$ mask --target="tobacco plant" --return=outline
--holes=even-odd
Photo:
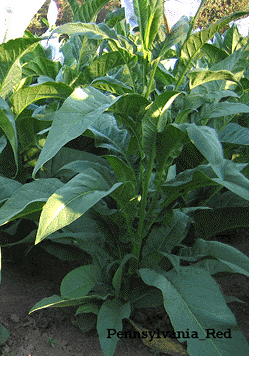
[[[244,16],[244,12],[233,14],[202,30],[193,31],[193,26],[200,13],[202,2],[194,18],[182,17],[168,33],[162,26],[163,0],[134,0],[139,28],[133,35],[124,19],[124,10],[120,9],[108,15],[104,23],[98,24],[91,23],[102,1],[94,0],[80,12],[76,1],[69,1],[78,21],[55,28],[53,34],[70,36],[60,49],[64,55],[64,65],[51,61],[32,35],[0,45],[0,57],[8,63],[1,67],[0,107],[2,135],[1,139],[0,220],[3,236],[14,234],[19,221],[31,220],[36,226],[26,237],[15,242],[5,241],[2,247],[30,241],[65,260],[84,259],[83,264],[66,275],[61,284],[60,294],[40,300],[29,313],[48,307],[78,306],[76,316],[83,331],[96,327],[104,355],[113,355],[118,340],[116,336],[108,338],[108,329],[122,330],[122,319],[130,319],[134,309],[163,305],[175,330],[191,331],[194,335],[179,337],[180,342],[186,341],[189,355],[248,355],[247,343],[213,276],[219,272],[236,272],[248,276],[248,258],[231,246],[208,239],[223,230],[248,225],[248,123],[248,38],[241,37],[235,25],[222,36],[220,30],[231,21]],[[167,58],[176,60],[174,67],[168,71],[162,64]],[[12,172],[2,171],[8,155],[7,167],[16,167]],[[191,228],[195,230],[193,238],[187,242]],[[228,331],[232,337],[223,338]]]

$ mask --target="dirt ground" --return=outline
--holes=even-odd
[[[33,305],[43,298],[58,294],[61,281],[65,275],[77,265],[72,263],[63,262],[45,252],[44,250],[36,246],[34,250],[29,253],[26,258],[6,259],[3,253],[2,280],[0,288],[0,323],[8,329],[11,335],[7,341],[0,348],[0,356],[103,356],[99,343],[97,333],[93,330],[87,333],[82,333],[77,326],[74,315],[76,310],[74,307],[46,309],[36,312],[28,316],[28,312]],[[248,328],[249,294],[248,278],[242,275],[222,273],[214,277],[226,295],[236,297],[245,303],[234,302],[228,304],[235,315],[239,326],[248,341],[249,338]],[[136,323],[147,329],[154,330],[160,321],[160,329],[172,329],[169,319],[162,308],[155,309],[139,310],[131,317]],[[138,339],[120,339],[115,352],[115,356],[144,356],[167,355],[157,350],[149,348]],[[247,255],[249,250],[249,239],[248,230],[241,229],[223,234],[214,239],[231,244]],[[126,320],[124,324],[124,331],[133,328],[131,324]],[[176,352],[171,355],[181,355]]]

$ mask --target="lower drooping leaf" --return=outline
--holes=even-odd
[[[15,191],[17,189],[22,185],[20,182],[10,179],[6,177],[0,176],[0,204],[8,199]]]
[[[239,170],[237,165],[233,162],[229,160],[224,160],[223,167],[222,165],[223,173],[223,179],[221,178],[212,178],[213,181],[225,187],[239,196],[246,200],[249,200],[249,182],[248,178],[243,175]]]
[[[108,293],[101,292],[99,293],[93,293],[92,295],[73,299],[67,300],[62,299],[60,296],[54,295],[50,297],[42,299],[42,300],[38,302],[30,309],[29,314],[38,310],[45,308],[52,308],[61,307],[76,306],[84,304],[85,302],[89,302],[91,300],[106,300],[107,298],[110,294]]]
[[[12,148],[17,168],[18,168],[18,147],[17,132],[14,117],[12,113],[8,104],[3,100],[1,96],[0,97],[0,128],[5,134],[5,135],[9,142]]]
[[[230,123],[226,126],[225,126],[223,130],[219,133],[219,137],[221,141],[221,142],[234,144],[245,145],[249,145],[249,129],[241,126],[235,123]]]
[[[105,356],[111,356],[114,354],[116,346],[118,339],[116,333],[121,331],[123,326],[122,323],[122,319],[130,317],[131,310],[130,303],[122,304],[120,300],[116,299],[110,300],[110,299],[105,301],[102,305],[98,314],[97,323],[97,330],[99,337],[101,347],[103,352]],[[110,330],[112,334],[112,330],[115,331],[115,335],[109,335]]]
[[[163,274],[161,274],[149,269],[140,269],[139,273],[146,284],[159,288],[162,292],[164,300],[164,306],[168,314],[175,331],[185,331],[178,340],[182,341],[187,340],[188,346],[188,353],[195,356],[204,355],[204,356],[239,355],[248,355],[248,349],[246,341],[242,333],[237,327],[235,317],[226,305],[225,300],[216,283],[207,272],[201,269],[194,269],[183,266],[179,277],[174,270]],[[219,338],[214,336],[218,333],[223,336]],[[227,335],[228,332],[228,337],[224,338],[223,335]],[[185,333],[189,330],[189,334]]]
[[[248,207],[244,207],[240,206],[234,207],[228,205],[226,208],[214,208],[211,210],[206,212],[203,210],[197,210],[194,214],[193,218],[195,223],[194,225],[197,237],[201,237],[204,239],[208,239],[213,236],[226,230],[229,230],[233,228],[245,227],[249,227],[249,211]]]
[[[227,263],[228,262],[230,266],[234,265],[234,268],[237,272],[249,276],[249,261],[248,257],[232,246],[216,241],[206,241],[198,238],[192,248],[184,248],[180,249],[179,255],[183,259],[193,261],[199,260],[201,257],[211,256],[217,259],[222,260]]]
[[[62,299],[78,298],[86,296],[90,292],[97,282],[101,281],[101,275],[100,268],[95,265],[92,264],[88,265],[82,266],[73,270],[65,276],[61,284],[60,290]]]
[[[178,356],[183,356],[188,355],[188,354],[183,346],[176,340],[171,339],[167,337],[159,335],[159,339],[156,334],[152,339],[152,332],[149,336],[149,331],[136,324],[131,320],[130,320],[132,324],[139,333],[139,334],[143,336],[141,340],[142,340],[144,344],[148,346],[150,348],[155,349],[155,350],[166,354]],[[169,333],[165,332],[166,336]]]
[[[55,178],[50,178],[48,179],[40,179],[29,183],[19,187],[0,209],[0,225],[7,221],[15,219],[25,215],[33,213],[40,212],[44,204],[53,193],[56,190],[63,186],[62,182]]]

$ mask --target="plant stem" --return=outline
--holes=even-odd
[[[136,256],[139,264],[141,247],[142,246],[143,234],[144,221],[146,216],[146,207],[150,180],[154,163],[155,156],[155,152],[154,152],[151,158],[149,167],[148,169],[144,171],[145,174],[142,181],[143,182],[142,189],[141,201],[140,214],[140,218],[137,231],[137,240],[134,244],[132,254]],[[142,171],[142,175],[143,177],[143,169]]]
[[[151,92],[152,85],[154,80],[154,75],[155,77],[156,70],[161,59],[161,57],[158,57],[158,58],[155,63],[151,74],[149,82],[145,96],[146,99],[148,99]]]

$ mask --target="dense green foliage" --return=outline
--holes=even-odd
[[[186,338],[189,355],[248,355],[247,343],[212,275],[222,271],[248,275],[248,258],[233,247],[209,239],[223,230],[248,225],[248,152],[249,144],[248,113],[248,38],[243,38],[234,25],[221,37],[219,31],[231,21],[243,17],[245,12],[234,13],[199,32],[191,32],[205,2],[201,4],[194,19],[182,18],[167,35],[162,28],[163,0],[134,0],[140,32],[132,36],[125,21],[123,8],[110,13],[102,24],[92,23],[104,0],[91,0],[86,7],[80,8],[76,0],[69,0],[77,22],[61,25],[51,35],[68,35],[61,48],[64,57],[64,64],[51,60],[32,34],[0,45],[0,234],[3,238],[1,247],[31,242],[63,260],[82,259],[82,265],[68,274],[61,283],[60,296],[54,295],[37,303],[29,312],[49,307],[79,306],[76,315],[83,332],[96,327],[104,355],[113,355],[118,338],[107,339],[107,329],[122,330],[122,319],[130,317],[135,308],[163,305],[175,330],[193,330],[198,338]],[[36,226],[25,238],[17,238],[17,225],[28,219]],[[230,330],[232,339],[207,338],[208,328],[223,332]],[[162,63],[170,58],[177,61],[172,70],[166,70]],[[189,245],[185,241],[192,227],[195,233]]]

